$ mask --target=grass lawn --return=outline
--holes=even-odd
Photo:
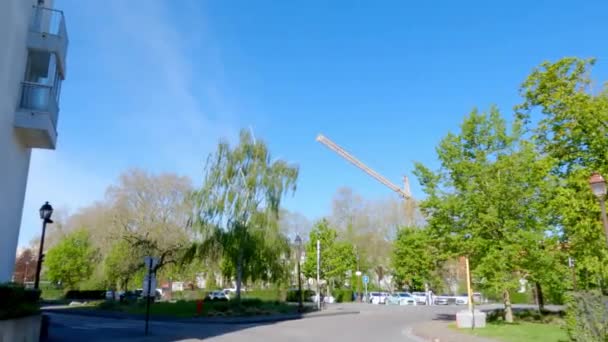
[[[52,287],[41,287],[41,298],[44,300],[58,300],[62,299],[64,295],[64,291],[63,289],[59,289]]]
[[[500,341],[511,342],[537,342],[541,341],[546,342],[555,342],[568,341],[566,331],[556,324],[548,324],[538,323],[522,322],[513,324],[497,323],[488,323],[485,328],[477,329],[473,330],[469,329],[457,329],[459,331],[471,334],[476,336],[493,338]],[[451,326],[456,329],[455,325]]]
[[[264,301],[257,299],[243,299],[240,307],[235,301],[219,302],[215,302],[207,301],[203,302],[201,317],[227,317],[268,315],[297,313],[297,306],[275,301]],[[196,301],[178,301],[173,303],[169,302],[158,302],[150,304],[150,314],[158,316],[168,316],[184,318],[197,317],[197,305]],[[146,307],[145,302],[141,301],[134,303],[128,303],[108,302],[104,301],[95,305],[82,307],[83,310],[89,310],[93,309],[115,311],[137,314],[145,314]]]

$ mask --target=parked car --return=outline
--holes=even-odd
[[[411,305],[415,306],[416,304],[416,300],[410,293],[404,292],[397,292],[399,293],[394,293],[386,297],[385,304],[386,305]]]
[[[467,305],[469,301],[468,294],[462,294],[458,296],[454,296],[456,305]]]
[[[455,303],[455,299],[453,296],[446,294],[445,294],[435,297],[434,304],[437,305],[447,305],[451,303]]]
[[[335,303],[335,298],[332,296],[322,295],[323,304],[324,303]],[[313,293],[313,295],[309,297],[310,301],[311,301],[316,303],[318,298],[316,293]]]
[[[141,290],[135,290],[133,291],[126,291],[119,294],[119,300],[120,302],[137,301],[141,296],[143,291]]]
[[[209,300],[216,301],[227,301],[231,298],[222,290],[216,290],[218,291],[213,291],[208,294],[207,297]]]
[[[386,299],[388,295],[388,293],[380,292],[371,292],[370,295],[369,302],[372,304],[385,304]]]
[[[417,304],[420,305],[426,305],[427,301],[427,294],[424,292],[412,292],[411,294],[414,298],[415,299]]]

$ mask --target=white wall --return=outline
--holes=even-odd
[[[20,143],[13,127],[13,121],[20,93],[20,84],[24,76],[27,57],[27,49],[26,44],[28,25],[32,10],[32,6],[37,0],[2,0],[0,12],[0,74],[0,282],[10,281],[12,275],[15,259],[28,173],[31,150]]]

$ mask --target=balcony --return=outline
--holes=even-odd
[[[29,82],[23,82],[20,102],[19,107],[15,115],[14,125],[17,133],[26,147],[34,148],[55,149],[57,136],[57,121],[59,109],[58,106],[58,99],[59,93],[57,88],[52,86]]]
[[[58,64],[62,78],[65,79],[66,71],[66,62],[68,42],[68,37],[63,12],[58,10],[44,7],[34,6],[33,9],[32,18],[30,22],[27,42],[29,50],[47,51],[57,55]]]

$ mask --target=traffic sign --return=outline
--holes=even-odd
[[[155,275],[146,275],[144,276],[143,285],[143,291],[142,296],[147,297],[154,297],[156,294],[156,289],[157,281]]]
[[[144,262],[148,271],[152,270],[153,271],[156,267],[158,265],[159,259],[154,257],[149,256],[145,256],[144,258]]]
[[[362,280],[364,284],[368,284],[369,282],[369,277],[366,275],[365,274],[362,278]]]

